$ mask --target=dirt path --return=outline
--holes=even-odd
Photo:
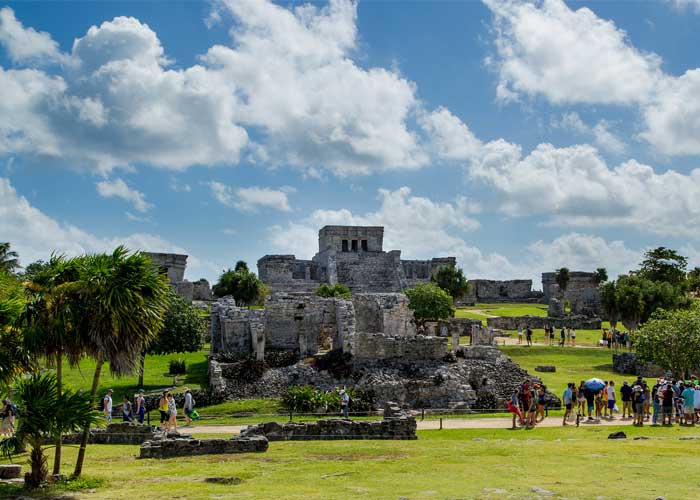
[[[509,428],[512,422],[511,418],[477,418],[473,419],[443,419],[442,424],[442,429],[486,429]],[[183,433],[194,434],[237,434],[248,425],[199,425],[190,427],[181,427],[180,429]],[[616,418],[612,420],[603,419],[599,422],[588,422],[581,419],[580,426],[607,426],[631,424],[633,420],[627,419]],[[435,430],[440,428],[440,421],[437,419],[418,421],[418,430]],[[553,417],[546,418],[543,422],[538,424],[538,427],[558,427],[562,425],[561,417]],[[575,426],[575,421],[568,423]]]

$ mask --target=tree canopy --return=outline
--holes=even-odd
[[[688,375],[689,370],[700,367],[700,310],[693,308],[686,310],[667,311],[661,310],[657,311],[635,334],[635,347],[638,358],[643,361],[652,362],[663,368],[672,372],[675,377],[684,378]]]
[[[409,308],[413,310],[416,320],[420,323],[430,320],[446,319],[450,317],[454,314],[453,299],[446,291],[433,283],[425,283],[404,291],[409,299]]]
[[[686,278],[687,258],[680,255],[677,251],[664,247],[659,247],[645,252],[643,260],[637,273],[639,277],[655,282],[663,282],[678,286],[684,284]]]
[[[9,273],[13,273],[16,269],[20,267],[19,262],[18,256],[17,252],[11,250],[11,246],[9,242],[0,242],[0,270]]]
[[[462,297],[468,291],[468,283],[466,278],[463,273],[462,269],[449,266],[441,266],[431,277],[431,281],[444,290],[455,299]]]
[[[594,282],[598,285],[607,281],[608,279],[608,274],[606,268],[602,267],[598,268],[597,268],[593,275]]]
[[[212,288],[214,295],[220,297],[229,295],[233,296],[237,304],[249,306],[261,301],[261,297],[264,297],[266,289],[263,282],[252,272],[248,270],[247,264],[243,261],[238,261],[234,270],[228,269],[220,276],[218,281]]]
[[[570,272],[568,268],[562,267],[555,272],[555,280],[558,285],[561,292],[564,293],[568,286],[570,279]]]
[[[206,330],[206,325],[200,314],[198,309],[172,291],[168,300],[168,307],[164,316],[163,327],[154,341],[148,348],[148,353],[159,354],[193,352],[197,351],[202,348],[203,336]]]

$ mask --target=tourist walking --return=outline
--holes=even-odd
[[[194,406],[195,402],[193,397],[189,388],[185,387],[185,396],[183,408],[183,411],[185,419],[185,426],[190,426],[192,421],[190,416],[194,410]]]
[[[562,327],[560,331],[560,345],[562,348],[565,344],[565,329],[562,325]]]
[[[545,387],[541,385],[537,386],[536,384],[536,394],[537,400],[536,415],[535,422],[537,423],[542,422],[545,418],[545,407],[546,403],[545,396]]]
[[[695,393],[694,394],[695,421],[700,423],[700,385],[696,384],[694,388]],[[697,381],[693,381],[696,382],[697,384]]]
[[[634,416],[634,421],[633,425],[640,426],[644,426],[644,399],[645,399],[643,386],[635,384],[632,388],[632,401]]]
[[[526,338],[527,344],[528,346],[532,346],[532,334],[533,334],[532,330],[529,325],[526,328]]]
[[[113,403],[112,398],[113,390],[109,389],[103,399],[103,411],[104,417],[107,423],[111,423],[112,417],[112,411]]]
[[[177,432],[177,411],[175,399],[171,393],[168,393],[167,399],[168,409],[168,432]]]
[[[576,385],[573,383],[568,383],[566,388],[563,393],[562,398],[563,403],[565,407],[565,413],[563,419],[562,425],[564,426],[568,425],[566,424],[567,418],[572,414],[573,389]]]
[[[132,404],[129,399],[128,395],[124,395],[122,407],[122,420],[125,422],[132,422],[133,420],[132,408]]]
[[[349,419],[349,408],[350,400],[349,396],[344,389],[340,389],[340,404],[344,419]]]
[[[0,417],[2,421],[0,433],[3,437],[11,437],[14,433],[14,421],[16,414],[16,408],[14,404],[12,404],[10,400],[6,398],[2,402],[2,407],[0,410]]]
[[[671,383],[667,382],[661,391],[662,397],[662,425],[672,425],[673,406],[675,394]]]
[[[520,345],[522,344],[523,338],[523,331],[522,327],[519,327],[517,332],[518,342],[516,342]]]
[[[586,410],[586,393],[585,382],[582,380],[580,383],[577,393],[577,399],[578,403],[577,414],[584,417]]]
[[[614,412],[616,408],[616,397],[614,385],[614,381],[610,380],[608,384],[607,391],[608,398],[607,401],[607,406],[609,414],[609,419],[614,419]]]
[[[571,345],[571,328],[569,327],[567,327],[566,332],[566,343],[567,345]]]
[[[571,344],[572,346],[576,346],[576,331],[573,327],[571,330]]]
[[[146,403],[144,395],[144,389],[139,389],[138,393],[135,399],[135,403],[136,407],[134,412],[137,419],[140,424],[144,424],[145,414],[145,409]]]
[[[508,409],[512,414],[512,429],[517,429],[518,427],[516,424],[516,418],[518,419],[518,423],[521,425],[524,423],[522,414],[519,408],[519,396],[517,389],[513,391],[509,402],[507,399],[505,402]]]
[[[683,400],[683,408],[685,420],[685,425],[694,425],[695,416],[694,401],[694,397],[695,391],[693,386],[689,384],[680,395]]]
[[[160,415],[160,424],[167,432],[169,429],[168,401],[169,390],[164,390],[160,399],[159,398],[159,403],[158,407]]]

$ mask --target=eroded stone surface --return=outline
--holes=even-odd
[[[230,439],[211,439],[171,438],[144,442],[141,446],[139,458],[156,458],[160,459],[184,456],[215,454],[225,454],[248,453],[265,452],[268,448],[268,439],[263,436],[249,436],[245,437],[237,437]]]

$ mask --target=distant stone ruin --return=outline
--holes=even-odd
[[[267,438],[263,436],[251,436],[247,437],[236,437],[229,439],[198,439],[179,437],[169,437],[165,439],[147,441],[141,444],[139,458],[148,458],[163,459],[183,456],[187,457],[196,455],[254,453],[266,452],[269,445]]]
[[[469,289],[463,298],[457,301],[458,304],[494,303],[499,302],[537,302],[542,300],[543,296],[542,292],[532,290],[532,280],[526,279],[505,280],[469,279]]]
[[[570,314],[591,317],[601,317],[602,311],[598,284],[595,279],[595,273],[587,272],[571,271],[570,280],[563,294],[562,294],[559,286],[556,281],[556,272],[550,272],[542,273],[542,283],[545,302],[549,305],[548,316],[553,317],[562,317],[567,314],[566,307],[567,302],[570,307]]]
[[[212,301],[213,297],[210,285],[207,280],[201,279],[195,282],[191,282],[184,279],[185,270],[188,256],[183,254],[157,253],[149,252],[145,252],[150,258],[154,266],[166,274],[175,291],[186,300],[190,301]]]
[[[428,282],[435,270],[442,266],[456,267],[456,257],[435,258],[427,260],[401,260],[401,250],[383,251],[384,228],[380,226],[325,226],[319,232],[319,252],[310,260],[301,260],[292,255],[266,255],[257,261],[259,277],[273,292],[312,292],[322,283],[333,284],[344,284],[353,292],[377,292],[381,293],[398,292],[420,283]]]

